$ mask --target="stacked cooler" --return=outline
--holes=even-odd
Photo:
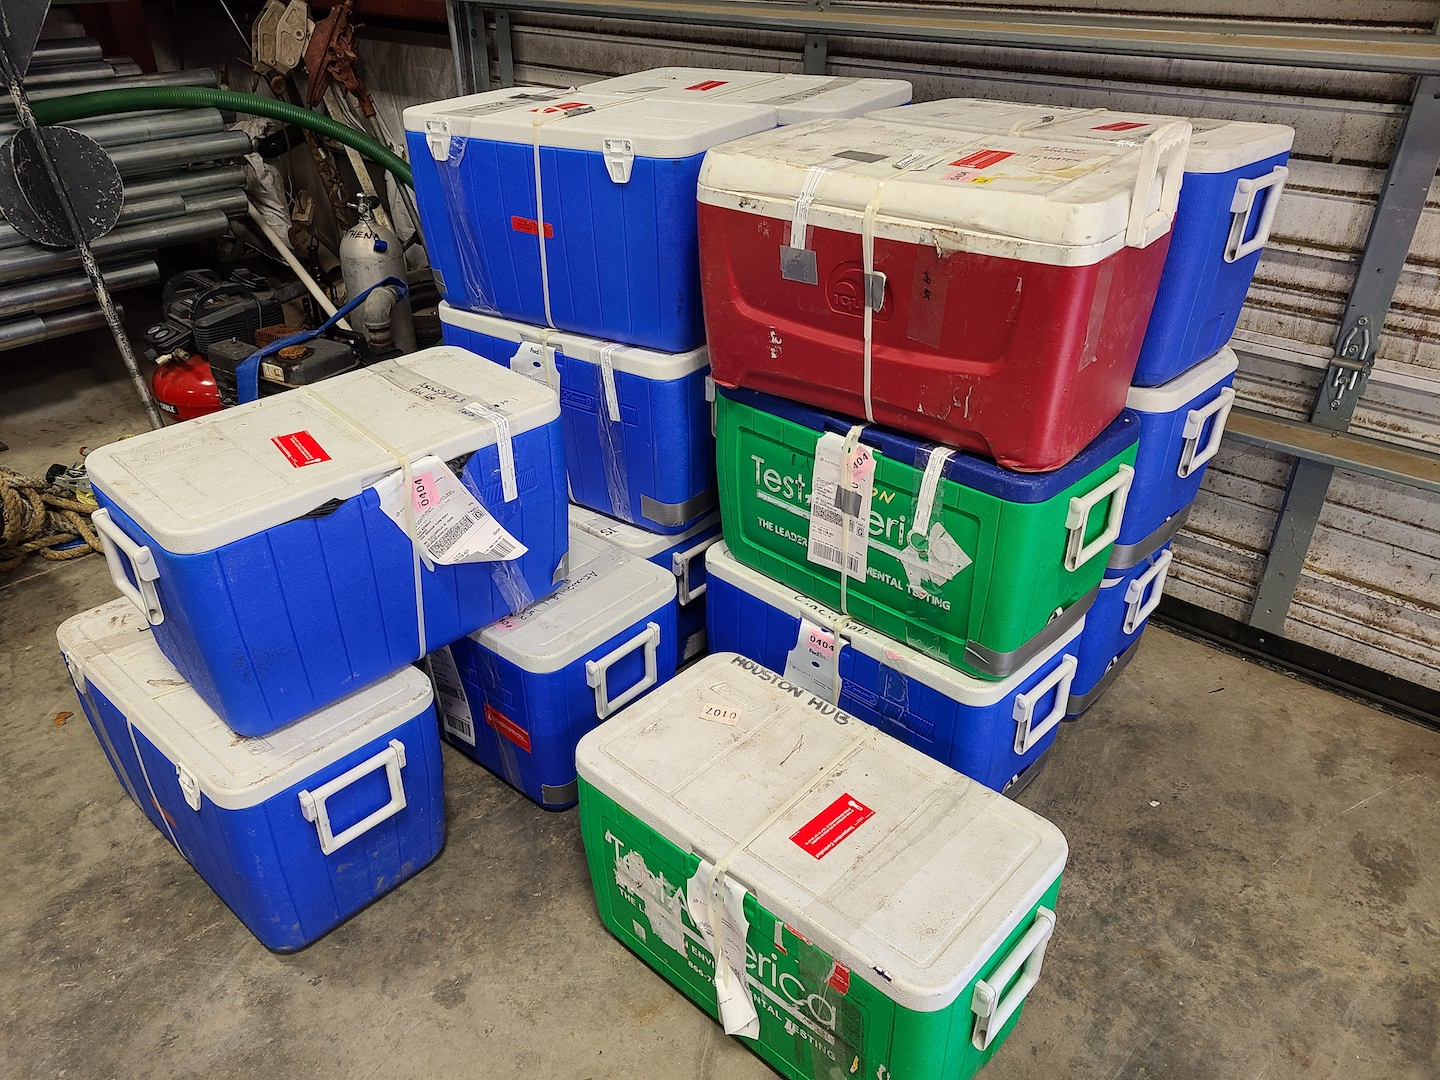
[[[1126,402],[1140,424],[1134,481],[1103,580],[1081,641],[1067,716],[1079,717],[1100,695],[1132,658],[1148,617],[1160,601],[1171,562],[1170,542],[1185,522],[1208,462],[1217,451],[1235,394],[1231,387],[1238,363],[1228,343],[1275,217],[1286,179],[1293,130],[1282,125],[1195,119],[1166,262]],[[899,124],[1080,140],[1111,145],[1143,145],[1176,118],[957,98],[876,112],[871,118]]]
[[[568,584],[520,630],[497,625],[455,646],[435,662],[456,688],[442,697],[445,739],[550,809],[576,801],[575,744],[613,711],[666,679],[705,649],[704,552],[720,533],[697,251],[695,186],[704,153],[714,145],[810,116],[852,115],[909,101],[908,82],[661,68],[573,90],[511,89],[415,107],[405,113],[419,205],[441,289],[445,339],[549,386],[560,394],[574,541]]]
[[[444,843],[440,745],[430,681],[414,664],[428,653],[552,593],[563,576],[568,543],[560,410],[556,393],[457,348],[443,346],[97,449],[86,461],[100,509],[93,516],[120,599],[66,621],[58,635],[84,709],[126,792],[265,945],[282,951],[302,947],[427,864]]]

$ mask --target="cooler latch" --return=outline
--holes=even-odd
[[[201,808],[201,791],[197,780],[194,775],[177,763],[176,770],[178,782],[187,803],[194,810],[198,812]]]
[[[425,122],[426,141],[432,157],[435,161],[445,161],[449,158],[450,138],[450,127],[448,121],[444,119],[430,119]]]
[[[602,146],[604,160],[611,180],[618,184],[625,184],[630,179],[634,157],[632,141],[625,139],[604,139]]]

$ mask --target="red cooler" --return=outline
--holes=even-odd
[[[1010,469],[1039,472],[1064,466],[1121,413],[1164,264],[1190,133],[1187,121],[1166,124],[1137,146],[892,125],[865,119],[828,119],[770,130],[709,150],[699,177],[699,218],[703,298],[713,377],[720,385],[763,391],[986,455]]]

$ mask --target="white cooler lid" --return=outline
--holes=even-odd
[[[1207,359],[1166,383],[1153,387],[1132,386],[1127,393],[1126,407],[1147,413],[1169,413],[1203,393],[1238,369],[1238,359],[1232,348],[1227,345]]]
[[[472,639],[530,673],[550,673],[569,665],[610,638],[654,613],[678,595],[674,574],[572,526],[569,531],[569,574],[556,591],[546,598],[471,635]]]
[[[648,560],[670,549],[682,548],[693,538],[712,529],[720,523],[720,513],[718,509],[701,519],[699,523],[679,534],[658,534],[573,503],[569,507],[569,518],[572,529],[578,529],[616,545],[637,557]]]
[[[904,80],[840,77],[724,69],[672,67],[647,70],[587,84],[586,91],[631,95],[663,96],[686,100],[716,100],[772,106],[776,111],[776,122],[782,125],[826,117],[857,116],[870,111],[904,104],[911,99],[912,85]]]
[[[678,846],[715,863],[801,792],[805,793],[731,861],[731,878],[755,894],[760,903],[905,1009],[934,1012],[951,1004],[1061,873],[1067,856],[1067,842],[1054,824],[826,703],[734,653],[706,657],[584,737],[576,751],[579,776]],[[815,825],[846,795],[872,813],[817,858],[791,837]],[[706,704],[737,708],[741,717],[731,726],[702,718]]]
[[[970,707],[989,707],[1004,698],[1078,638],[1084,625],[1083,613],[1050,645],[1006,679],[992,681],[972,677],[913,648],[851,620],[840,635],[853,648],[889,668],[936,689],[952,699]],[[826,629],[833,629],[840,617],[838,612],[738,562],[722,540],[706,551],[706,575],[733,585],[791,616],[802,618]]]
[[[987,99],[957,98],[927,102],[869,113],[873,120],[1037,136],[1048,134],[1067,139],[1089,139],[1125,144],[1139,144],[1160,126],[1184,117],[998,101]],[[1221,173],[1291,150],[1295,130],[1285,125],[1188,117],[1192,130],[1185,168],[1189,173]]]
[[[937,229],[966,235],[963,247],[1037,261],[1079,265],[1097,261],[1124,245],[1133,196],[1141,177],[1141,153],[1138,147],[1075,139],[1015,137],[949,128],[890,123],[864,118],[821,120],[766,131],[710,150],[699,175],[699,201],[790,220],[808,179],[814,186],[807,221],[812,224],[859,233],[863,214],[881,179],[885,181],[875,235],[908,242],[938,244]],[[1159,183],[1152,185],[1147,213],[1159,207]],[[808,173],[816,167],[827,170],[816,182]]]
[[[121,598],[72,617],[58,628],[57,638],[73,675],[92,684],[169,759],[192,774],[204,795],[222,809],[237,810],[255,806],[342,758],[416,716],[430,704],[433,695],[428,677],[410,665],[322,709],[262,737],[242,737],[230,730],[163,655],[150,630],[146,616],[129,601]]]
[[[484,417],[459,411],[472,401],[506,414],[512,437],[559,418],[559,396],[549,387],[459,348],[443,346],[333,377],[310,387],[282,393],[98,448],[85,459],[91,480],[165,550],[182,555],[208,551],[299,517],[331,501],[351,498],[399,468],[392,456],[314,396],[321,398],[412,459],[433,453],[446,461],[495,443],[496,427]],[[418,396],[428,386],[441,392],[429,398]]]
[[[534,145],[537,113],[544,121],[538,129],[542,146],[602,152],[606,140],[629,140],[633,156],[672,159],[691,157],[715,145],[774,127],[774,110],[770,106],[599,93],[588,88],[557,91],[532,88],[517,93],[514,88],[414,106],[404,111],[406,129],[433,137],[439,135]],[[444,161],[440,144],[432,142],[432,154]]]
[[[676,379],[709,368],[708,349],[704,344],[684,353],[666,353],[629,345],[610,342],[566,331],[562,332],[490,315],[454,308],[443,300],[438,307],[442,322],[465,330],[508,340],[517,344],[545,342],[565,355],[596,365],[600,364],[602,351],[609,349],[614,370],[650,379],[666,381]]]

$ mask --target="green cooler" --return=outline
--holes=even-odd
[[[1004,679],[1050,645],[1074,619],[1057,619],[1061,611],[1077,615],[1093,601],[1124,513],[1140,426],[1136,414],[1126,410],[1065,467],[1049,473],[1018,473],[966,453],[930,444],[757,392],[719,388],[716,403],[717,459],[724,537],[735,559],[895,639],[981,678]],[[821,493],[822,533],[812,538],[812,488]],[[841,563],[850,567],[842,590]]]
[[[1041,970],[1068,847],[1054,825],[738,654],[722,653],[705,658],[583,738],[577,754],[582,834],[601,919],[621,941],[789,1080],[962,1080],[977,1073],[1009,1034]]]

